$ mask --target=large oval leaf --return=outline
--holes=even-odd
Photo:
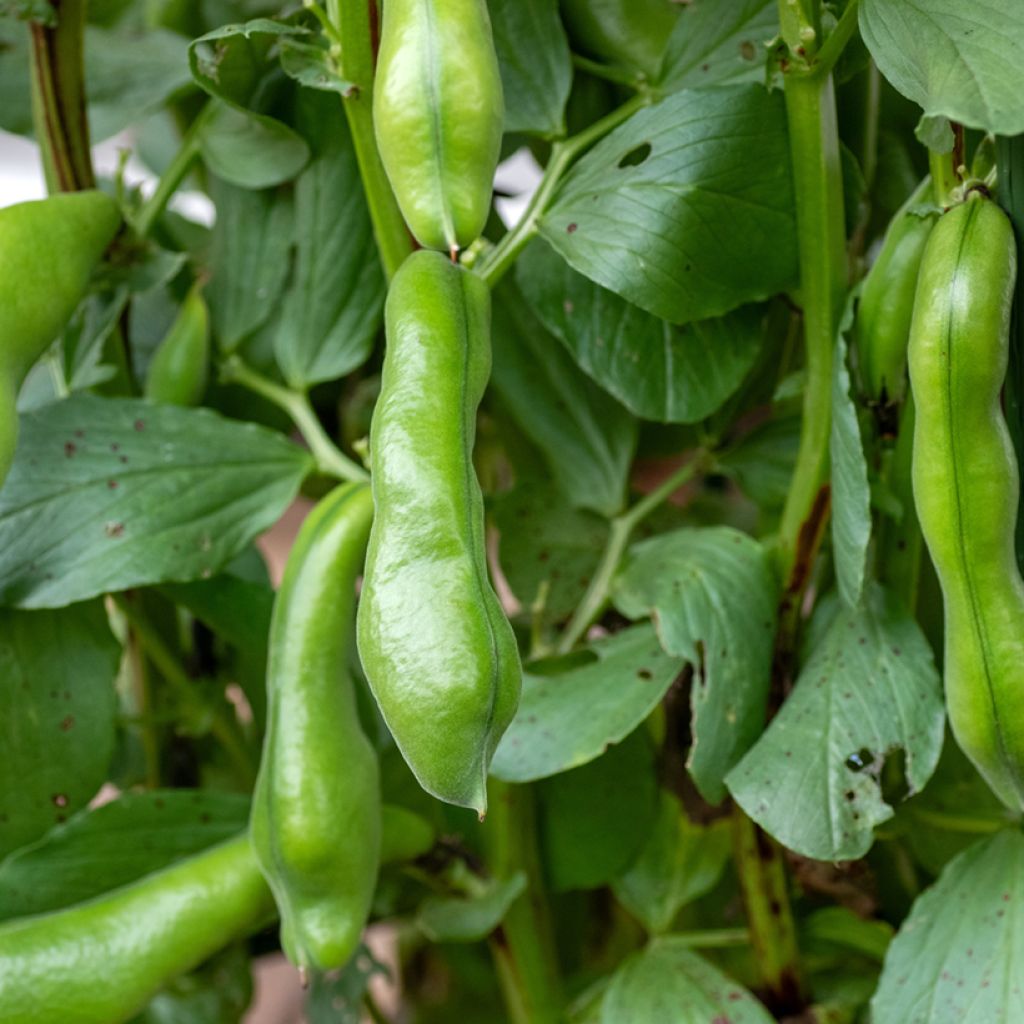
[[[720,315],[748,302],[765,298],[796,283],[797,265],[790,159],[782,95],[756,86],[732,86],[715,89],[679,91],[652,108],[642,109],[600,143],[570,171],[551,209],[540,219],[541,232],[576,270],[661,318],[681,323]]]
[[[0,493],[0,604],[28,607],[59,607],[107,592],[155,583],[205,578],[215,573],[282,514],[312,466],[310,455],[281,436],[258,426],[228,420],[208,410],[80,394],[23,416],[15,463]]]

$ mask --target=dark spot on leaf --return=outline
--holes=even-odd
[[[124,532],[124,524],[117,522],[106,523],[105,530],[106,535],[111,538],[115,538],[123,536]]]
[[[74,442],[70,441],[65,443],[64,448],[65,456],[69,458],[73,457],[77,451],[77,447]]]
[[[757,54],[757,48],[751,41],[745,40],[740,45],[740,54],[743,60],[751,61],[755,59]]]
[[[74,436],[80,439],[85,437],[85,429],[76,429],[74,432]]]
[[[145,429],[145,422],[141,418],[135,420],[133,424],[135,431],[140,432]]]
[[[119,485],[116,480],[110,479],[107,484],[108,489],[112,490],[117,489]]]
[[[69,714],[61,721],[60,726],[61,731],[68,732],[75,724],[74,716]]]
[[[653,677],[652,673],[649,669],[645,668],[639,668],[636,673],[637,677],[644,680],[649,680]]]
[[[629,166],[638,166],[647,160],[653,150],[649,142],[645,142],[640,145],[635,147],[620,158],[617,165],[620,169]]]
[[[575,233],[578,227],[577,223],[571,223],[567,226],[566,230],[568,234]]]
[[[52,798],[52,802],[56,807],[63,808],[68,806],[69,802],[68,798],[66,794],[59,793],[54,795]]]

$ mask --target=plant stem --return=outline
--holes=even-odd
[[[857,30],[859,0],[850,0],[839,21],[816,53],[812,63],[812,73],[816,75],[830,75],[845,47]]]
[[[785,76],[785,94],[788,117],[796,204],[801,302],[803,313],[807,376],[798,457],[782,516],[780,531],[781,576],[786,581],[793,569],[800,531],[813,509],[818,493],[826,482],[831,414],[831,389],[835,335],[847,278],[842,181],[834,90],[831,74],[808,74],[793,67]]]
[[[492,288],[511,266],[521,251],[537,233],[539,220],[549,207],[551,200],[567,170],[581,154],[643,107],[651,104],[654,98],[651,92],[643,91],[576,135],[552,145],[551,155],[541,180],[520,220],[480,262],[476,270]]]
[[[742,892],[748,920],[750,939],[770,1008],[779,1013],[795,1013],[801,1011],[804,1001],[795,928],[788,896],[784,866],[780,847],[736,806],[732,816],[734,861]]]
[[[169,201],[182,183],[200,152],[201,133],[215,110],[212,101],[208,101],[191,125],[182,139],[180,146],[175,156],[162,175],[153,194],[141,207],[135,221],[135,230],[140,237],[147,237],[158,219],[166,208]]]
[[[342,99],[352,138],[383,268],[389,281],[415,246],[406,226],[378,152],[373,125],[372,102],[375,58],[371,30],[371,0],[327,0],[327,11],[342,46],[341,62],[343,77],[352,84]]]
[[[957,176],[952,152],[944,154],[928,149],[929,167],[933,190],[933,196],[937,205],[941,208],[949,206],[951,193],[960,184]]]
[[[250,787],[255,781],[256,767],[249,751],[228,718],[224,710],[206,703],[197,692],[195,684],[148,618],[138,603],[125,594],[114,594],[111,599],[127,620],[137,641],[148,658],[175,692],[181,703],[209,716],[211,733],[218,741],[234,763],[240,782]]]
[[[600,561],[584,595],[556,647],[556,652],[560,654],[568,653],[602,612],[608,602],[611,584],[633,532],[642,520],[697,474],[707,472],[708,454],[701,450],[689,461],[668,477],[658,486],[625,512],[612,519],[610,534]]]
[[[639,88],[642,84],[642,80],[635,74],[607,64],[573,53],[572,60],[574,67],[594,77],[631,88]]]
[[[224,381],[237,383],[269,400],[288,414],[310,448],[320,473],[346,481],[363,482],[369,479],[368,472],[343,453],[328,436],[311,405],[305,392],[295,390],[268,379],[246,364],[237,356],[231,356],[221,364],[221,377]]]
[[[52,28],[36,22],[30,22],[32,107],[35,134],[40,146],[48,193],[95,188],[95,179],[92,167],[84,83],[84,56],[83,47],[86,6],[85,0],[54,0],[53,5],[58,23]]]
[[[751,944],[752,938],[748,928],[724,928],[685,932],[671,932],[672,942],[678,942],[694,948],[727,948],[747,946]]]
[[[490,871],[496,878],[508,878],[521,870],[527,878],[527,889],[510,907],[502,923],[489,940],[511,1024],[560,1024],[563,1000],[555,945],[537,848],[535,814],[530,787],[504,783],[492,778],[490,782],[489,812],[483,829]]]
[[[154,789],[160,786],[160,761],[158,740],[153,724],[151,714],[148,672],[144,655],[136,632],[129,627],[126,647],[132,688],[145,767],[146,787]]]

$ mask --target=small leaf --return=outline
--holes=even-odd
[[[541,233],[576,270],[642,308],[670,322],[683,323],[721,315],[745,303],[764,299],[796,283],[797,267],[792,185],[783,98],[758,86],[732,86],[714,89],[682,91],[638,112],[596,146],[570,170],[552,206],[540,220]]]
[[[620,511],[625,497],[627,477],[636,444],[637,424],[625,409],[588,379],[532,315],[512,282],[505,280],[495,293],[492,323],[493,345],[492,383],[522,431],[542,451],[556,481],[574,507],[587,508],[610,516]]]
[[[314,158],[296,181],[294,206],[295,270],[284,299],[282,320],[274,336],[274,349],[279,367],[288,382],[296,389],[341,377],[365,362],[381,323],[385,286],[356,158],[340,100],[334,95],[307,91],[299,95],[297,124],[314,146]]]
[[[716,1021],[731,1024],[771,1024],[773,1018],[752,995],[689,948],[683,939],[667,936],[653,941],[643,950],[628,957],[615,973],[601,1003],[600,1024],[705,1024]]]
[[[637,416],[662,422],[693,423],[709,416],[738,388],[755,362],[762,343],[761,310],[749,306],[721,318],[694,322],[681,327],[666,323],[576,272],[548,246],[538,240],[517,260],[517,281],[544,325],[569,349],[580,368]]]
[[[500,925],[509,908],[526,889],[526,876],[520,871],[505,881],[492,881],[481,894],[471,898],[451,897],[430,897],[421,904],[417,916],[417,923],[426,936],[433,942],[474,942],[485,938]]]
[[[723,819],[706,826],[692,823],[674,796],[662,790],[656,823],[638,857],[624,874],[615,881],[613,888],[617,899],[639,919],[651,933],[667,933],[681,908],[710,891],[718,883],[731,854],[731,832],[728,820]]]
[[[564,112],[572,78],[571,52],[558,13],[557,0],[488,0],[494,39],[501,74],[505,104],[505,132],[518,132],[550,138],[565,134]]]
[[[103,784],[114,750],[116,699],[114,685],[121,649],[111,632],[102,602],[90,602],[54,611],[0,611],[0,749],[4,750],[0,773],[0,857],[36,839],[86,804]],[[0,905],[7,894],[6,886],[0,885]],[[7,552],[19,545],[8,542],[2,545]]]
[[[519,711],[500,742],[491,765],[491,774],[506,781],[524,782],[547,777],[590,762],[631,733],[655,708],[682,668],[683,660],[665,655],[658,642],[652,625],[638,625],[594,643],[589,651],[596,659],[553,676],[525,674]]]
[[[498,495],[493,504],[494,519],[500,535],[499,560],[510,587],[522,605],[524,617],[530,617],[537,602],[542,601],[541,620],[556,624],[568,617],[581,600],[606,543],[609,530],[607,520],[593,513],[572,508],[554,485],[526,482]]]
[[[215,179],[211,190],[218,216],[213,230],[210,261],[212,277],[206,291],[217,341],[222,352],[231,353],[268,321],[279,306],[290,266],[290,252],[293,236],[293,217],[291,196],[282,190],[255,191],[237,187]]]
[[[95,595],[155,583],[206,578],[215,573],[281,515],[312,466],[307,452],[267,429],[228,420],[208,410],[154,405],[141,400],[104,398],[78,393],[61,402],[21,417],[21,432],[14,465],[0,493],[0,603],[25,607],[60,607]]]
[[[884,759],[897,750],[903,750],[910,793],[921,791],[934,770],[941,751],[945,716],[941,684],[927,640],[899,601],[875,584],[866,590],[862,606],[850,610],[832,598],[818,607],[807,642],[808,655],[792,693],[759,741],[725,780],[731,793],[747,814],[785,846],[804,856],[825,860],[851,860],[863,856],[871,846],[874,826],[892,817],[892,808],[881,799],[880,775]]]
[[[278,120],[212,100],[217,106],[211,117],[202,124],[199,137],[201,155],[209,170],[225,181],[246,189],[264,189],[291,180],[306,164],[310,156],[308,145],[296,132]]]
[[[1017,0],[988,0],[984,3],[967,3],[957,0],[862,0],[859,10],[860,32],[880,71],[898,91],[922,107],[927,117],[944,117],[967,126],[1007,136],[1024,132],[1024,98],[1020,86],[1020,70],[1024,56],[1024,6]]]
[[[129,883],[237,834],[248,823],[249,799],[242,795],[193,790],[155,790],[144,793],[128,793],[94,810],[83,810],[49,832],[38,842],[13,854],[0,864],[0,920],[44,912],[83,901]],[[105,685],[112,691],[112,676]]]
[[[919,896],[888,950],[879,986],[870,1006],[873,1024],[986,1024],[1024,1020],[1024,988],[1021,984],[1021,937],[1024,933],[1024,835],[1015,828],[979,841],[950,861],[934,885]]]
[[[833,554],[839,592],[848,607],[855,607],[860,601],[864,584],[868,546],[871,538],[871,499],[866,462],[855,403],[850,394],[850,376],[847,366],[847,347],[845,334],[852,324],[852,303],[850,301],[836,340],[832,389],[832,418],[830,440],[830,453],[832,469],[832,528]]]
[[[801,417],[793,415],[771,419],[755,428],[719,459],[719,468],[735,480],[748,497],[766,508],[781,508],[786,498],[793,472],[800,440]]]
[[[388,978],[389,974],[387,967],[376,959],[369,946],[360,945],[356,953],[337,975],[314,972],[311,986],[303,1009],[305,1020],[310,1024],[362,1024],[365,1018],[363,1013],[364,999],[371,982],[376,977]]]
[[[767,55],[766,43],[779,34],[778,7],[775,0],[734,0],[725,7],[715,0],[691,0],[682,7],[681,15],[669,39],[658,84],[666,93],[682,89],[764,81]]]
[[[645,729],[639,728],[600,757],[580,767],[543,780],[537,785],[542,850],[547,878],[553,891],[595,889],[607,884],[633,861],[653,826],[657,810],[657,791],[653,746]]]
[[[644,541],[632,549],[615,582],[612,597],[620,611],[632,618],[652,614],[663,649],[685,660],[694,668],[691,696],[693,742],[686,765],[703,797],[711,803],[720,803],[727,793],[722,780],[762,732],[769,686],[776,615],[777,589],[767,555],[759,543],[729,526],[698,529],[682,529]]]

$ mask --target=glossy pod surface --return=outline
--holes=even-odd
[[[272,616],[268,670],[268,727],[253,801],[250,830],[253,846],[280,910],[282,944],[289,959],[302,969],[328,970],[342,966],[355,950],[368,917],[377,876],[381,839],[381,808],[376,754],[359,724],[353,681],[347,668],[352,650],[356,579],[362,568],[373,510],[369,486],[345,484],[326,496],[307,517],[292,549]]]
[[[6,1024],[117,1024],[132,1017],[167,981],[193,968],[228,943],[258,929],[273,917],[273,901],[253,856],[247,836],[241,835],[117,890],[71,908],[0,924],[0,1019]]]
[[[901,404],[905,395],[907,380],[907,351],[919,270],[926,243],[936,220],[935,214],[922,214],[921,207],[930,188],[930,178],[924,183],[896,215],[886,233],[881,249],[864,282],[857,314],[857,348],[860,373],[865,393],[869,400],[880,405]]]
[[[486,776],[493,751],[517,708],[522,675],[515,638],[488,579],[485,551],[483,501],[472,463],[476,411],[490,372],[490,295],[483,281],[436,253],[419,251],[406,260],[392,283],[386,306],[387,345],[380,398],[373,416],[370,439],[375,514],[358,617],[359,649],[365,672],[383,715],[403,755],[423,787],[438,798],[483,812],[486,806]]]
[[[913,490],[921,527],[943,590],[945,628],[945,690],[950,723],[956,739],[998,796],[1012,808],[1024,808],[1024,587],[1014,559],[1014,530],[1019,494],[1018,469],[1001,407],[1000,393],[1007,366],[1009,321],[1016,267],[1013,233],[1005,214],[991,201],[977,195],[942,216],[928,240],[918,281],[909,352],[910,375],[916,410],[913,457]]]
[[[61,332],[85,294],[93,271],[122,223],[117,203],[110,197],[96,190],[56,195],[43,200],[22,203],[0,209],[0,484],[5,478],[14,455],[17,436],[16,397],[26,374]]]
[[[384,7],[373,104],[374,120],[379,152],[401,210],[410,229],[422,246],[448,252],[467,246],[482,234],[490,206],[493,178],[499,154],[504,116],[501,80],[485,0],[388,0]]]

